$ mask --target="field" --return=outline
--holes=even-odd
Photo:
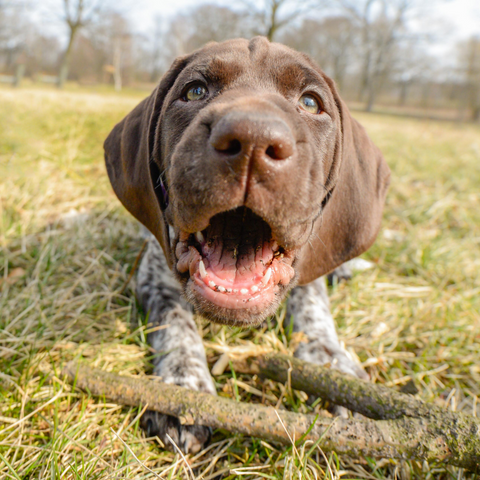
[[[146,93],[119,94],[87,91],[20,90],[0,88],[0,479],[87,479],[194,478],[341,479],[440,479],[477,478],[471,474],[442,464],[344,457],[303,447],[296,451],[251,438],[216,431],[209,449],[186,458],[162,449],[157,439],[147,439],[137,423],[142,409],[124,408],[73,389],[62,379],[61,368],[68,360],[81,358],[92,365],[125,374],[141,374],[148,369],[150,353],[145,342],[145,319],[134,298],[134,279],[127,284],[131,270],[143,242],[138,227],[113,194],[104,169],[102,143],[109,131]],[[480,366],[480,126],[355,113],[386,157],[393,173],[383,227],[375,245],[363,257],[375,263],[373,269],[356,274],[350,282],[331,288],[331,303],[341,339],[365,366],[373,381],[400,388],[414,381],[419,397],[454,410],[479,414]],[[198,318],[211,365],[228,344],[232,355],[244,349],[292,352],[293,341],[274,320],[269,330],[242,330],[212,325]],[[288,393],[283,385],[229,372],[215,378],[220,395],[306,412],[321,408],[308,405],[302,392]]]

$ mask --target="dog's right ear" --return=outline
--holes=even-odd
[[[119,123],[114,127],[104,143],[106,165],[110,181],[117,196],[128,211],[144,225],[157,239],[161,245],[170,266],[173,260],[169,238],[168,227],[164,215],[165,204],[168,200],[166,191],[161,179],[164,166],[153,162],[152,155],[157,142],[156,131],[165,97],[174,83],[179,73],[183,70],[190,60],[191,55],[176,59],[169,70],[163,77],[156,89]]]

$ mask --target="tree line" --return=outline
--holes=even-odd
[[[68,80],[86,83],[113,83],[117,91],[126,85],[148,85],[157,82],[175,57],[192,51],[210,41],[220,41],[231,38],[263,35],[311,55],[336,82],[345,98],[367,110],[372,110],[376,104],[395,106],[399,108],[436,108],[454,112],[463,119],[480,120],[480,34],[452,45],[447,55],[432,54],[432,48],[438,36],[443,35],[441,24],[435,27],[435,1],[403,0],[239,0],[233,4],[202,3],[186,8],[172,18],[154,17],[151,27],[138,31],[129,19],[133,6],[127,2],[120,7],[112,0],[50,0],[44,3],[34,20],[27,7],[18,0],[0,0],[0,73],[12,73],[20,64],[25,75],[41,81],[50,81],[60,87]],[[58,32],[62,28],[66,35],[47,33],[44,22],[55,24]],[[411,29],[414,22],[422,23],[422,28]]]

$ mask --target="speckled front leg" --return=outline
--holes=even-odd
[[[165,383],[171,383],[194,390],[217,394],[208,368],[202,340],[198,333],[191,308],[181,296],[181,288],[168,267],[159,243],[151,237],[145,254],[140,265],[137,280],[137,295],[148,317],[149,329],[158,329],[148,334],[148,342],[156,353],[154,361],[154,374],[159,376]],[[209,441],[211,433],[209,427],[197,426],[181,426],[177,418],[151,411],[147,411],[142,419],[142,425],[150,436],[158,436],[168,447],[170,443],[167,433],[184,453],[196,453]]]
[[[336,331],[334,321],[330,312],[328,295],[324,276],[305,286],[295,287],[292,291],[288,302],[286,320],[287,325],[293,317],[293,331],[306,333],[308,342],[302,342],[296,351],[295,356],[305,361],[318,364],[330,363],[332,367],[363,379],[368,379],[368,375],[364,371],[347,353],[340,345]]]

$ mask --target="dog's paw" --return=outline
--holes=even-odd
[[[365,260],[361,258],[355,258],[341,265],[329,274],[327,276],[327,282],[329,286],[335,285],[343,281],[347,281],[351,279],[353,275],[353,272],[359,272],[371,269],[376,265],[369,261]]]
[[[197,425],[181,425],[178,419],[175,417],[163,414],[153,411],[146,411],[141,419],[140,424],[145,431],[148,437],[158,436],[168,450],[175,450],[173,443],[185,454],[189,453],[194,454],[203,449],[209,442],[213,431],[208,427]]]
[[[173,351],[162,357],[160,362],[154,367],[154,372],[163,382],[176,385],[191,390],[216,395],[216,391],[214,383],[207,366],[199,354],[204,352],[202,344],[200,342],[201,352],[197,351],[197,357],[193,355],[193,343],[191,346],[190,357],[179,349]],[[141,420],[141,425],[149,437],[158,436],[168,450],[175,450],[173,443],[184,453],[196,453],[201,450],[209,443],[211,436],[211,429],[205,426],[197,425],[182,425],[179,420],[175,417],[151,411],[146,411]]]
[[[301,343],[295,352],[295,357],[304,361],[320,365],[329,365],[333,368],[345,373],[359,378],[365,380],[369,380],[368,374],[364,371],[362,367],[353,360],[341,346],[337,344],[327,345],[320,341],[312,340],[307,343]]]
[[[347,262],[341,265],[327,275],[327,282],[329,286],[336,285],[342,281],[347,281],[351,279],[353,274],[352,269]]]

